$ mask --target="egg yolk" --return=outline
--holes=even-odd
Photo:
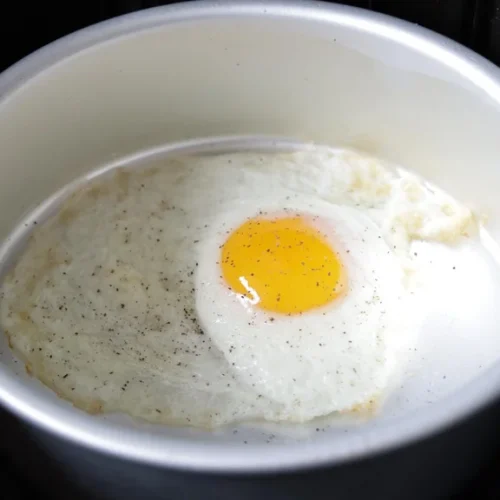
[[[222,276],[229,287],[256,306],[270,312],[285,314],[299,314],[325,305],[342,295],[346,287],[346,277],[341,261],[321,232],[301,216],[270,219],[259,217],[248,220],[231,233],[221,248],[221,260]]]

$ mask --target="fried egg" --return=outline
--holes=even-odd
[[[67,400],[89,412],[120,412],[156,423],[212,427],[237,421],[259,420],[304,422],[311,418],[366,405],[386,391],[395,369],[398,347],[408,339],[415,320],[406,304],[410,293],[404,277],[412,263],[411,240],[423,239],[450,244],[474,230],[474,216],[469,209],[418,179],[374,159],[346,151],[313,148],[290,154],[245,153],[162,159],[138,169],[120,169],[96,179],[75,191],[51,218],[34,225],[30,241],[0,287],[0,321],[14,351],[25,362],[30,373]]]

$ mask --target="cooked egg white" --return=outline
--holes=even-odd
[[[410,243],[415,238],[450,243],[475,230],[475,219],[468,209],[413,176],[394,170],[375,160],[350,152],[315,149],[291,154],[238,154],[174,159],[140,170],[121,170],[98,179],[71,195],[56,215],[34,229],[30,243],[1,286],[1,322],[16,353],[25,361],[32,374],[65,398],[90,412],[122,412],[154,422],[210,427],[241,420],[301,421],[369,403],[386,388],[394,366],[396,347],[412,328],[412,316],[402,315],[408,295],[401,275],[411,262]]]

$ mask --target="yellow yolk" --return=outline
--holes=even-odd
[[[222,248],[221,257],[222,276],[232,290],[246,297],[259,307],[267,311],[285,314],[299,314],[325,305],[342,295],[346,287],[346,279],[343,267],[337,255],[319,230],[308,223],[307,219],[298,216],[269,219],[258,217],[248,220],[231,233]]]

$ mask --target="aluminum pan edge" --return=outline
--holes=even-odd
[[[242,473],[266,473],[295,470],[341,463],[389,450],[435,433],[465,418],[500,396],[500,363],[456,393],[435,404],[380,426],[375,430],[363,428],[335,440],[307,441],[264,448],[258,445],[234,446],[188,442],[179,438],[159,438],[139,431],[116,427],[64,409],[56,409],[48,399],[36,405],[27,397],[26,387],[4,367],[0,366],[0,401],[15,414],[33,424],[60,437],[104,453],[149,464],[207,472]],[[322,22],[362,31],[412,49],[452,69],[494,101],[500,104],[500,70],[480,56],[460,45],[430,31],[386,16],[355,8],[314,2],[220,2],[204,1],[155,8],[106,21],[67,36],[35,52],[0,75],[0,105],[27,82],[47,69],[80,52],[102,43],[145,30],[176,23],[232,17],[264,16],[280,19],[299,19],[305,22]]]

